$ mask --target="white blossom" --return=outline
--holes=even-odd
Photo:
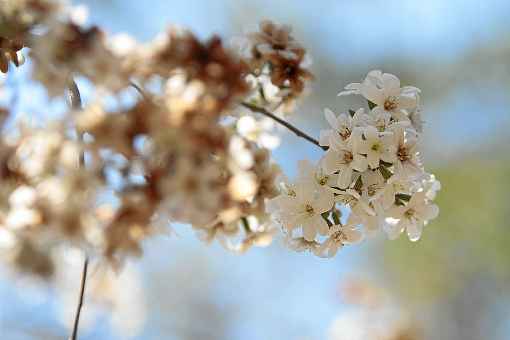
[[[326,221],[322,218],[321,214],[330,210],[334,204],[334,198],[333,193],[324,191],[318,192],[316,186],[311,184],[311,181],[300,181],[294,184],[294,191],[290,194],[283,194],[269,202],[270,212],[274,211],[274,207],[283,213],[275,215],[289,234],[296,228],[302,228],[303,237],[308,241],[313,241],[317,234],[326,235],[329,229]]]
[[[394,162],[395,154],[393,142],[393,138],[391,134],[381,133],[373,126],[369,126],[365,128],[363,133],[364,139],[358,141],[358,147],[357,151],[362,154],[365,154],[369,166],[373,169],[378,168],[380,160],[390,163]]]
[[[366,170],[368,165],[367,158],[359,153],[358,147],[359,145],[358,137],[351,136],[348,142],[337,141],[330,146],[321,160],[321,165],[326,173],[331,174],[339,172],[337,185],[343,189],[348,187],[352,181],[353,172],[357,171],[361,172]]]
[[[353,83],[346,86],[345,90],[338,95],[360,94],[377,107],[373,109],[379,112],[386,112],[391,114],[394,119],[399,120],[407,120],[408,111],[416,108],[418,100],[417,97],[420,91],[414,87],[400,87],[400,80],[394,75],[377,70],[369,72],[365,79],[362,83]]]
[[[330,109],[326,108],[324,111],[326,119],[332,129],[320,131],[320,137],[319,142],[321,146],[329,146],[334,143],[338,139],[345,142],[349,139],[355,127],[366,125],[366,120],[369,119],[363,108],[360,109],[355,112],[351,118],[351,114],[343,113],[337,117]]]
[[[426,198],[426,193],[422,191],[414,194],[406,205],[402,206],[395,206],[389,210],[388,215],[392,218],[398,220],[395,226],[396,230],[401,232],[401,231],[406,230],[410,240],[413,241],[417,241],[421,236],[423,226],[430,220],[436,218],[439,212],[438,206],[432,203]]]
[[[345,225],[332,225],[329,230],[328,237],[315,251],[316,255],[322,257],[334,257],[339,249],[348,244],[354,244],[360,242],[362,238],[362,233],[353,226]]]
[[[338,179],[338,175],[325,172],[323,167],[314,165],[308,160],[300,160],[298,163],[299,174],[298,175],[298,181],[306,182],[310,182],[311,185],[316,187],[318,191],[325,190],[332,191],[331,187],[336,186]]]
[[[272,215],[279,219],[288,233],[288,245],[297,250],[308,250],[322,257],[332,257],[343,245],[355,243],[360,240],[362,234],[373,235],[382,229],[391,240],[396,238],[405,229],[412,241],[420,238],[422,226],[437,216],[438,207],[431,202],[441,186],[433,175],[425,173],[419,156],[418,145],[420,133],[416,114],[421,111],[418,105],[419,89],[412,87],[400,87],[400,81],[395,76],[372,70],[362,83],[349,84],[341,94],[361,94],[370,102],[372,109],[366,114],[364,108],[337,115],[329,109],[324,109],[325,117],[331,129],[321,130],[319,145],[327,149],[317,166],[307,161],[299,161],[299,179],[293,184],[287,185],[282,195],[272,200],[270,204]],[[329,203],[322,208],[322,222],[316,213],[313,217],[324,230],[329,226],[326,238],[317,237],[316,233],[304,230],[305,236],[293,237],[292,230],[297,226],[305,228],[303,207],[317,200],[317,195],[327,195]],[[338,206],[348,208],[348,215],[343,225],[340,220]],[[300,198],[303,194],[310,196],[308,200]],[[334,196],[334,206],[330,201],[332,192]]]
[[[395,155],[395,173],[400,174],[405,177],[414,177],[419,176],[423,172],[418,150],[418,136],[415,131],[406,129],[401,125],[394,125],[391,130],[393,133],[394,142],[396,154]]]

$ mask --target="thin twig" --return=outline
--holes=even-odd
[[[291,124],[263,108],[249,103],[243,102],[241,105],[249,109],[254,112],[262,114],[274,120],[278,123],[286,127],[287,128],[299,137],[303,138],[324,150],[329,149],[325,146],[321,146],[318,141],[304,132],[300,130]]]
[[[68,87],[69,89],[69,100],[71,108],[75,110],[79,110],[82,108],[82,104],[81,95],[77,85],[75,81],[71,78],[70,78]]]
[[[146,100],[148,98],[146,93],[145,92],[138,84],[133,81],[130,81],[130,86],[134,88],[142,97],[142,98]]]
[[[85,290],[87,277],[88,267],[89,260],[86,254],[85,257],[82,273],[80,293],[77,307],[75,315],[71,337],[70,336],[69,340],[77,340],[78,329],[81,311],[83,304]],[[69,84],[69,99],[70,105],[73,110],[82,110],[82,102],[80,92],[78,87],[75,81],[70,77]],[[85,158],[83,150],[79,156],[79,163],[80,167],[85,166]],[[78,138],[83,142],[83,135],[78,132]]]
[[[80,293],[77,307],[71,336],[68,340],[77,340],[78,328],[81,311],[83,304],[85,289],[87,277],[88,268],[88,264],[89,260],[88,257],[85,257],[82,273]]]
[[[69,91],[69,101],[70,105],[73,110],[81,110],[82,108],[82,101],[80,92],[78,87],[74,79],[70,78],[68,87]],[[84,166],[85,161],[85,157],[83,152],[81,152],[79,158],[79,162],[80,166]],[[83,135],[78,132],[78,137],[82,142],[83,140]]]

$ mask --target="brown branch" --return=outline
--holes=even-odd
[[[73,110],[79,110],[82,108],[82,104],[81,95],[77,85],[75,81],[71,78],[70,78],[68,87],[69,89],[69,99],[70,105]]]
[[[88,264],[89,262],[88,257],[85,257],[82,273],[80,293],[77,307],[75,315],[71,337],[70,336],[69,340],[77,340],[78,328],[81,311],[83,305],[84,295],[87,277],[88,268]]]
[[[81,311],[83,304],[85,290],[87,277],[89,258],[85,255],[82,273],[80,293],[77,307],[75,315],[71,337],[70,336],[69,340],[77,340],[78,329]],[[69,86],[69,99],[70,105],[73,110],[82,110],[82,101],[79,89],[75,81],[70,77],[68,88]],[[85,166],[85,161],[84,152],[82,151],[79,156],[79,163],[80,167]],[[83,142],[83,135],[78,132],[78,138]]]
[[[136,83],[134,81],[130,81],[130,86],[134,88],[141,96],[142,98],[146,100],[148,99],[147,95],[143,89]]]
[[[68,87],[69,91],[69,101],[70,105],[73,110],[81,110],[82,108],[82,101],[80,92],[78,87],[75,81],[71,78],[70,78],[68,82],[69,83]],[[80,166],[84,166],[85,160],[84,152],[81,152],[80,155],[79,162]],[[83,141],[83,135],[78,132],[77,131],[78,137],[81,141]]]
[[[263,108],[249,103],[243,102],[241,105],[251,110],[251,111],[259,113],[268,117],[272,119],[281,125],[285,127],[291,131],[299,137],[303,138],[324,150],[329,149],[325,146],[321,146],[318,141],[304,132],[300,130],[288,122],[282,119],[270,112]]]

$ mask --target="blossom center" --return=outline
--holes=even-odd
[[[335,242],[343,244],[347,239],[345,235],[342,231],[335,231],[337,232],[333,233],[332,237],[335,241]]]
[[[328,180],[328,176],[321,176],[323,177],[319,178],[318,183],[322,186],[326,185],[326,184]]]
[[[394,96],[390,96],[385,100],[384,105],[384,109],[387,111],[393,111],[397,109],[398,105],[398,98]]]
[[[382,117],[375,122],[375,125],[378,131],[380,132],[384,132],[386,129],[386,122]]]
[[[350,152],[348,151],[344,153],[344,155],[343,159],[346,164],[348,164],[352,162],[353,160],[353,154]]]
[[[310,204],[306,204],[305,207],[305,212],[311,216],[314,215],[314,209]]]
[[[372,184],[374,185],[369,185],[367,188],[367,192],[369,196],[374,196],[376,194],[378,187],[376,184]]]
[[[404,214],[404,216],[408,219],[412,219],[415,214],[415,210],[411,208],[407,210]]]
[[[340,136],[343,139],[341,140],[345,140],[349,138],[351,134],[351,130],[347,128],[346,128],[342,129],[342,130],[338,132]]]
[[[381,144],[379,142],[375,142],[377,143],[372,144],[371,149],[372,150],[376,152],[379,152],[381,149]]]
[[[405,146],[400,146],[397,152],[397,156],[400,161],[406,161],[410,159],[410,156],[408,150]]]

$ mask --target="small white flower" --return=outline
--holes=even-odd
[[[413,195],[407,205],[403,206],[395,206],[389,210],[388,215],[398,221],[394,226],[396,230],[401,232],[405,229],[411,241],[416,241],[420,238],[423,226],[430,220],[436,218],[439,212],[437,205],[431,203],[426,199],[426,195],[424,191],[418,192]]]
[[[328,231],[328,226],[326,221],[322,218],[321,214],[330,210],[334,204],[334,198],[333,193],[325,191],[318,192],[315,185],[312,185],[310,181],[300,181],[295,184],[292,194],[284,194],[268,201],[268,211],[272,212],[286,230],[290,235],[294,229],[298,227],[302,228],[304,238],[308,241],[314,240],[317,234],[326,235]]]
[[[298,163],[299,174],[298,175],[298,181],[304,181],[302,182],[310,181],[312,185],[315,185],[318,191],[325,190],[332,191],[331,187],[335,186],[338,179],[338,175],[334,174],[328,174],[324,171],[322,167],[313,165],[312,163],[307,160],[300,160]]]
[[[414,130],[405,129],[404,126],[398,124],[394,124],[391,129],[393,133],[394,144],[397,145],[395,149],[396,153],[394,159],[395,173],[407,178],[414,178],[423,173],[421,162],[419,155],[417,141],[418,143],[418,137]]]
[[[335,256],[338,251],[342,247],[347,244],[354,244],[360,242],[362,239],[362,233],[350,225],[334,225],[329,228],[328,238],[322,243],[320,247],[316,248],[315,254],[320,257],[331,257]]]
[[[368,204],[356,204],[351,210],[347,223],[349,225],[363,225],[365,231],[367,235],[372,236],[376,232],[382,229],[385,229],[386,220],[386,215],[380,203],[376,201],[372,201],[369,205],[370,210],[367,209]],[[360,201],[364,203],[366,202]]]
[[[364,225],[366,233],[369,235],[373,235],[377,231],[386,229],[386,216],[382,206],[379,202],[373,201],[371,204],[375,213],[373,216],[368,214],[364,215],[363,225]]]
[[[330,147],[321,160],[321,165],[326,173],[333,174],[331,173],[339,172],[338,182],[337,183],[339,187],[343,189],[349,187],[352,182],[353,171],[355,170],[361,172],[367,170],[367,158],[358,153],[354,145],[350,143],[334,142],[336,143],[330,145]],[[353,142],[358,138],[352,138]]]
[[[367,116],[368,118],[368,125],[374,126],[379,132],[383,132],[387,130],[387,129],[390,124],[391,119],[391,115],[387,112],[378,110],[371,110]]]
[[[361,176],[362,186],[360,191],[365,192],[370,199],[370,201],[376,200],[381,193],[386,187],[386,181],[378,169],[374,170],[369,170],[362,173]]]
[[[375,105],[374,110],[390,113],[395,120],[407,120],[408,111],[416,108],[418,100],[418,95],[420,90],[414,87],[400,87],[400,80],[394,75],[376,70],[370,72],[362,83],[353,83],[346,86],[345,90],[338,95],[360,94]]]
[[[339,190],[335,192],[335,201],[342,204],[347,205],[351,208],[351,212],[354,211],[363,211],[362,214],[374,215],[375,214],[374,210],[370,207],[370,198],[368,195],[367,191],[363,191],[360,195],[356,190],[348,189],[344,191]],[[352,223],[348,222],[348,224],[358,224],[356,223]]]
[[[380,160],[390,163],[393,163],[395,156],[395,148],[393,144],[393,137],[389,134],[379,133],[376,128],[372,126],[367,126],[364,130],[363,134],[365,139],[360,141],[359,144],[358,152],[362,154],[366,154],[368,165],[373,169],[378,168]]]
[[[305,238],[301,237],[292,238],[288,236],[284,238],[284,243],[288,248],[298,252],[310,251],[314,253],[316,253],[318,247],[320,247],[320,243],[314,240],[308,242]]]
[[[395,195],[398,193],[407,193],[410,188],[410,181],[396,174],[389,178],[382,192],[379,192],[377,197],[380,198],[382,205],[384,209],[388,209],[392,206],[395,201]]]
[[[329,146],[334,143],[331,139],[339,139],[344,142],[347,142],[351,135],[355,127],[365,126],[368,119],[368,115],[366,115],[364,109],[362,108],[356,111],[351,118],[351,114],[343,113],[337,117],[329,108],[324,109],[325,117],[332,129],[320,131],[320,135],[319,144],[322,146]]]

